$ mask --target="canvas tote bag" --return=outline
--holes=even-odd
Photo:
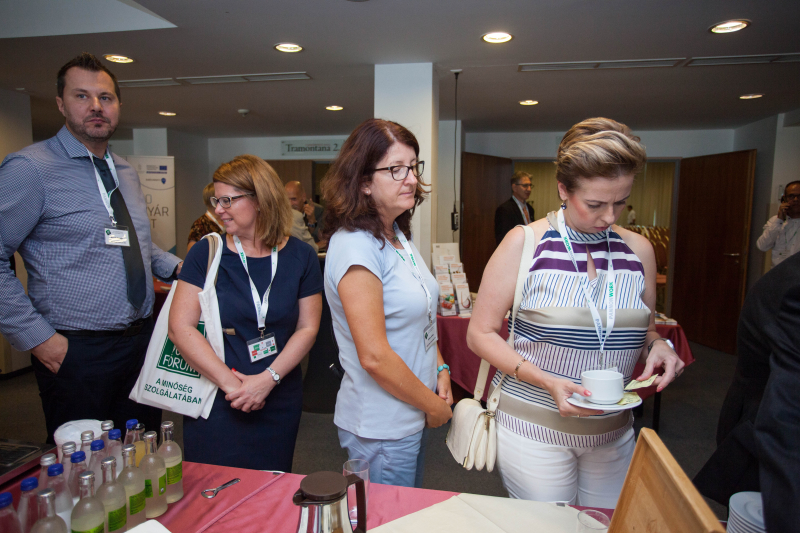
[[[146,358],[138,379],[129,396],[133,400],[139,403],[171,411],[194,418],[209,416],[218,387],[191,367],[183,358],[168,336],[168,322],[170,309],[177,283],[174,283],[157,320],[146,354]],[[209,242],[209,259],[204,288],[198,295],[201,308],[201,316],[197,328],[206,338],[217,356],[224,362],[223,333],[220,320],[218,302],[215,288],[217,273],[224,244],[220,235],[215,233],[204,236]]]
[[[474,391],[474,399],[465,398],[458,403],[454,410],[450,428],[445,442],[456,461],[469,471],[473,466],[480,471],[485,465],[489,473],[493,470],[496,458],[496,430],[495,413],[498,406],[503,381],[507,376],[503,374],[500,382],[487,399],[487,409],[482,408],[481,402],[490,366],[487,361],[482,360]],[[513,349],[514,343],[514,330],[522,295],[522,289],[532,261],[535,249],[535,234],[529,226],[522,226],[525,233],[524,245],[518,273],[512,310],[512,328],[507,342]]]

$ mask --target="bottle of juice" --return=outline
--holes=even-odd
[[[47,474],[49,466],[56,463],[57,461],[56,455],[52,453],[44,454],[40,459],[41,470],[40,470],[38,478],[38,483],[39,487],[45,488],[47,484],[48,474]]]
[[[21,533],[21,525],[17,514],[12,504],[13,500],[12,494],[9,492],[2,492],[0,495],[0,530],[4,533]]]
[[[88,430],[81,433],[81,446],[80,451],[83,451],[85,453],[87,465],[90,464],[91,456],[91,445],[94,440],[94,431]]]
[[[133,444],[123,445],[122,452],[124,463],[124,467],[119,477],[119,481],[124,487],[126,492],[128,512],[128,518],[127,523],[129,530],[142,523],[146,520],[145,511],[145,504],[146,500],[145,491],[145,477],[141,470],[135,466],[135,447]]]
[[[122,457],[121,431],[117,429],[113,429],[109,431],[108,440],[108,444],[106,448],[107,456],[115,458],[117,463],[117,477],[121,473],[124,463]]]
[[[79,476],[81,473],[87,470],[85,458],[85,453],[82,451],[78,451],[73,453],[70,459],[71,463],[71,467],[70,476],[68,480],[68,487],[73,499],[73,505],[77,503],[80,499]]]
[[[39,517],[37,500],[38,482],[38,478],[34,477],[30,477],[23,480],[20,487],[21,493],[17,511],[21,526],[22,533],[29,533],[31,529]]]
[[[108,435],[110,431],[114,428],[114,424],[112,420],[106,420],[101,423],[101,430],[102,432],[99,438],[104,441],[105,446],[108,447]]]
[[[157,517],[167,511],[166,490],[166,466],[163,458],[156,453],[156,434],[153,430],[144,434],[144,440],[146,447],[146,455],[141,459],[140,467],[145,477],[146,515],[147,519]]]
[[[145,444],[143,440],[143,436],[145,433],[145,426],[141,423],[137,423],[134,432],[133,443],[136,448],[136,466],[138,467],[142,459],[146,453],[146,449]]]
[[[63,519],[56,514],[55,509],[55,491],[49,488],[43,490],[38,493],[38,519],[31,529],[31,533],[69,533],[66,524]]]
[[[132,444],[134,440],[135,428],[138,423],[138,419],[131,419],[126,422],[126,432],[123,444]]]
[[[55,493],[55,508],[56,514],[64,520],[68,528],[70,527],[70,519],[73,506],[73,499],[68,487],[68,484],[63,475],[63,465],[57,463],[48,467],[48,481],[47,488],[53,489]]]
[[[101,461],[107,457],[104,441],[100,439],[96,439],[91,444],[91,453],[92,451],[91,459],[88,464],[88,470],[98,473],[101,472]]]
[[[166,500],[168,504],[179,501],[184,496],[182,477],[182,452],[178,444],[173,440],[174,436],[174,424],[170,421],[164,421],[161,425],[161,437],[162,443],[158,450],[158,454],[164,459],[167,475]]]
[[[71,458],[72,454],[76,451],[76,445],[73,441],[69,441],[62,444],[62,454],[61,463],[64,467],[64,475],[65,479],[70,479],[71,463]]]
[[[71,515],[71,524],[70,526],[72,533],[104,533],[105,527],[105,509],[103,504],[99,499],[94,496],[94,486],[95,476],[92,471],[84,471],[79,476],[80,500],[73,509]]]
[[[106,457],[101,463],[103,478],[103,482],[96,492],[97,498],[101,500],[105,508],[106,526],[105,533],[111,533],[116,531],[123,532],[127,531],[127,498],[124,486],[116,481],[116,459],[113,457]]]

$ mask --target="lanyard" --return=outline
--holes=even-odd
[[[98,187],[100,192],[101,198],[111,220],[112,225],[116,227],[116,221],[114,215],[113,209],[110,204],[110,196],[119,187],[119,182],[113,160],[106,150],[104,157],[105,160],[108,165],[114,179],[116,186],[112,191],[107,191],[93,160],[94,156],[87,148],[87,153],[89,153],[90,161],[93,167],[95,174]]]
[[[263,297],[263,302],[259,297],[258,291],[249,274],[247,263],[247,259],[242,247],[240,239],[234,234],[233,240],[238,253],[244,267],[247,273],[251,291],[256,311],[259,331],[263,337],[265,326],[265,321],[269,306],[268,300],[271,289],[272,283],[276,274],[278,262],[278,246],[272,248],[271,260],[272,266],[271,281]]]
[[[431,310],[432,297],[429,288],[425,282],[413,252],[404,234],[400,230],[396,222],[394,224],[395,234],[403,246],[411,261],[413,267],[412,274],[416,273],[415,276],[422,286],[425,292],[428,302],[428,313],[429,323],[433,323],[433,316]],[[405,263],[405,259],[396,248],[394,250],[403,261]]]
[[[604,346],[614,326],[615,320],[615,276],[611,254],[609,233],[607,233],[607,242],[609,246],[609,252],[607,274],[607,325],[605,337],[602,332],[603,328],[601,319],[596,305],[592,299],[588,289],[588,272],[581,284],[585,297],[593,319],[597,335],[600,342],[600,367],[604,368]],[[567,232],[563,213],[563,209],[559,209],[557,216],[560,234],[569,255],[577,272],[580,274],[572,247]],[[589,255],[588,248],[587,249],[587,255]]]

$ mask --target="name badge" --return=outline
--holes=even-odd
[[[128,228],[124,226],[112,226],[108,225],[103,228],[105,244],[111,246],[118,246],[129,247],[130,245]]]
[[[263,336],[251,340],[247,342],[250,361],[253,363],[270,356],[277,354],[277,348],[274,333],[268,333]]]
[[[424,334],[425,347],[426,351],[437,342],[438,338],[438,334],[436,322],[435,317],[432,322],[424,329]]]

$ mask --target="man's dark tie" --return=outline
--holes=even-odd
[[[127,279],[127,292],[129,301],[136,309],[140,309],[146,297],[146,284],[145,271],[140,247],[135,228],[121,192],[117,189],[110,197],[110,204],[113,210],[117,225],[128,227],[130,247],[121,247]],[[115,189],[116,185],[107,163],[104,159],[92,157],[95,166],[107,191]]]

